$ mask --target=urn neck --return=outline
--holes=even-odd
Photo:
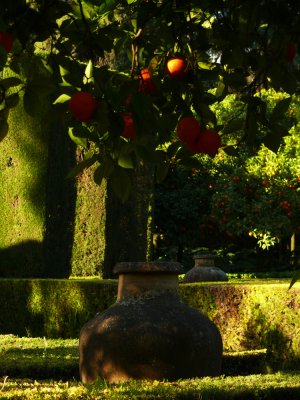
[[[199,255],[194,257],[195,266],[198,267],[213,267],[215,266],[214,259],[215,261],[215,257],[212,255]]]
[[[121,301],[129,298],[147,294],[152,295],[156,293],[162,294],[168,292],[178,296],[178,278],[177,274],[163,273],[159,273],[149,273],[151,274],[143,273],[123,273],[119,274],[118,285],[118,290],[117,301]]]

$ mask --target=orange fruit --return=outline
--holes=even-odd
[[[217,131],[211,130],[203,130],[197,141],[197,146],[198,152],[199,152],[212,155],[216,154],[221,145],[221,138]]]
[[[148,68],[144,68],[146,69],[141,70],[141,74],[139,78],[140,80],[139,87],[139,91],[146,94],[154,94],[157,90],[156,84],[155,83],[152,77],[150,70]]]
[[[292,62],[295,57],[297,52],[296,47],[293,42],[288,42],[287,47],[286,58],[287,62]]]
[[[94,96],[90,92],[82,91],[83,92],[78,92],[73,95],[70,100],[68,106],[71,113],[75,118],[82,122],[90,122],[91,118],[97,109],[98,103]]]
[[[136,129],[134,121],[132,117],[132,113],[131,112],[127,112],[123,114],[124,128],[121,135],[122,136],[125,138],[130,139],[135,139],[136,137]]]
[[[191,116],[182,117],[177,126],[176,131],[178,137],[183,143],[188,144],[190,144],[195,143],[201,133],[201,129],[200,124],[197,120],[197,119]]]
[[[180,57],[173,57],[167,60],[166,68],[168,73],[172,78],[181,79],[186,75],[187,71],[187,64],[184,58]]]
[[[7,53],[11,52],[13,47],[13,39],[12,35],[6,32],[0,32],[0,45],[5,49]]]

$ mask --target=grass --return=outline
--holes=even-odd
[[[288,373],[279,373],[268,375],[250,375],[246,377],[226,377],[193,379],[174,382],[144,381],[130,381],[122,384],[112,385],[100,380],[93,385],[85,386],[79,382],[73,381],[64,382],[56,381],[13,380],[9,378],[0,382],[0,400],[12,399],[16,400],[21,399],[31,400],[46,399],[52,400],[56,399],[107,400],[130,400],[137,399],[141,400],[162,399],[181,399],[216,400],[220,399],[233,400],[250,400],[254,399],[275,400],[281,400],[285,398],[289,400],[298,400],[300,393],[300,373],[292,372]]]
[[[19,337],[12,335],[0,335],[0,376],[12,376],[16,378],[26,378],[35,377],[35,379],[44,379],[79,380],[79,347],[78,339],[54,339],[23,337]],[[231,376],[239,374],[244,375],[270,372],[267,367],[267,356],[266,349],[259,350],[238,352],[226,352],[223,356],[223,365],[222,374]]]
[[[23,337],[19,337],[12,335],[0,335],[0,400],[16,400],[20,399],[31,400],[47,399],[52,400],[74,399],[89,400],[108,400],[137,399],[141,400],[162,399],[184,399],[215,400],[222,399],[231,400],[256,399],[273,400],[282,399],[295,400],[300,398],[300,371],[289,371],[266,374],[253,373],[241,376],[245,361],[254,371],[267,354],[263,351],[245,352],[238,354],[227,354],[224,360],[229,372],[230,368],[233,376],[223,376],[215,378],[200,378],[171,382],[149,381],[131,381],[116,385],[112,385],[100,379],[93,385],[86,386],[79,382],[78,367],[78,339],[54,339]],[[237,370],[234,372],[234,364]]]
[[[72,379],[79,379],[79,369],[78,371],[79,360],[78,339],[53,339],[25,337],[20,338],[13,335],[0,335],[0,375],[6,375],[21,378],[35,377],[37,379],[56,379],[60,378],[65,380]]]

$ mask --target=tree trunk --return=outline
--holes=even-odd
[[[129,200],[123,204],[114,193],[109,180],[107,181],[106,214],[106,245],[104,263],[103,277],[108,278],[113,276],[112,269],[117,262],[125,261],[129,262],[136,261],[146,261],[151,257],[152,249],[152,245],[151,241],[152,235],[152,231],[151,227],[152,221],[152,205],[154,185],[153,171],[153,167],[139,165],[137,169],[132,172],[132,191]]]

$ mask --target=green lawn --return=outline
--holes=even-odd
[[[242,375],[238,373],[244,369],[243,363],[247,362],[256,365],[263,360],[265,352],[246,352],[235,355],[227,355],[224,360],[235,359],[236,364],[230,363],[232,369],[236,365],[237,371],[231,376],[223,375],[217,378],[201,378],[170,382],[148,381],[131,381],[122,384],[112,385],[100,380],[93,385],[85,386],[79,382],[78,369],[78,339],[52,339],[24,337],[20,338],[13,335],[0,335],[0,400],[15,400],[20,399],[37,400],[44,399],[55,400],[74,399],[89,400],[138,399],[142,400],[157,399],[183,399],[216,400],[220,399],[233,400],[249,400],[253,399],[276,400],[298,400],[300,396],[300,371],[288,371],[269,374],[254,374]]]

